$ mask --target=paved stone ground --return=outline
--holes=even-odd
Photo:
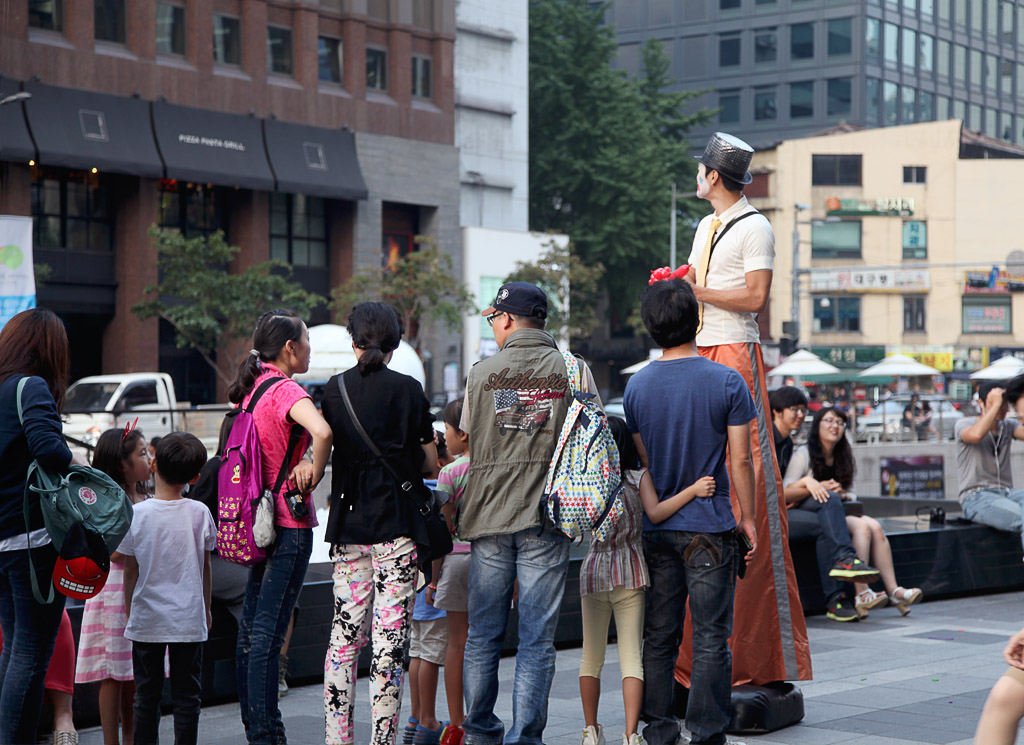
[[[819,616],[808,619],[815,680],[799,684],[805,695],[805,718],[800,724],[768,735],[737,738],[751,745],[831,745],[838,742],[860,745],[911,745],[917,743],[972,744],[973,733],[988,690],[1007,667],[1000,656],[1007,638],[1024,624],[1024,592],[924,603],[903,619],[895,608],[877,609],[866,622],[839,624]],[[578,745],[583,724],[577,681],[580,649],[559,650],[545,740],[550,745]],[[290,743],[323,743],[322,687],[311,685],[295,688],[281,701]],[[203,709],[199,741],[205,745],[233,745],[244,742],[236,703]],[[618,745],[623,719],[615,646],[609,646],[600,714],[610,745]],[[511,717],[510,693],[515,658],[505,658],[500,667],[501,691],[497,713],[508,723]],[[358,689],[356,742],[369,743],[369,708],[365,680]],[[99,728],[81,732],[82,745],[101,744]],[[172,719],[168,715],[161,724],[162,742],[173,743]],[[445,714],[443,681],[437,704],[439,718]],[[405,695],[402,722],[408,715],[408,699]]]

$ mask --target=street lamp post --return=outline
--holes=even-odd
[[[792,234],[792,258],[791,281],[791,321],[788,327],[788,336],[793,342],[793,352],[800,335],[799,278],[801,272],[800,265],[800,249],[799,220],[800,212],[810,209],[810,205],[799,203],[794,203],[794,226]]]

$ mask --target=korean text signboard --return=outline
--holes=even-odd
[[[892,497],[943,500],[945,495],[943,456],[939,455],[913,456],[880,459],[880,470],[881,492],[883,496]]]

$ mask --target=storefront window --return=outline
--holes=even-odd
[[[271,217],[270,230],[271,258],[284,261],[294,266],[324,268],[328,267],[327,238],[325,200],[318,197],[273,193],[271,197]]]
[[[110,187],[109,177],[91,172],[32,166],[32,213],[34,220],[34,243],[41,247],[60,248],[85,251],[112,251],[114,247]]]
[[[164,228],[179,232],[188,237],[209,235],[218,230],[223,230],[227,235],[223,189],[207,185],[193,184],[165,178],[160,183],[159,225]]]
[[[833,332],[860,332],[860,297],[828,296],[814,296],[813,329],[814,333]]]

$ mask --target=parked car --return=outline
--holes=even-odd
[[[906,426],[903,419],[904,411],[911,399],[911,395],[901,395],[881,402],[868,413],[858,417],[856,421],[856,441],[917,441],[918,437],[917,427]],[[922,402],[927,401],[932,411],[931,425],[942,439],[953,439],[955,424],[965,416],[947,399],[940,395],[925,395],[919,396]]]

